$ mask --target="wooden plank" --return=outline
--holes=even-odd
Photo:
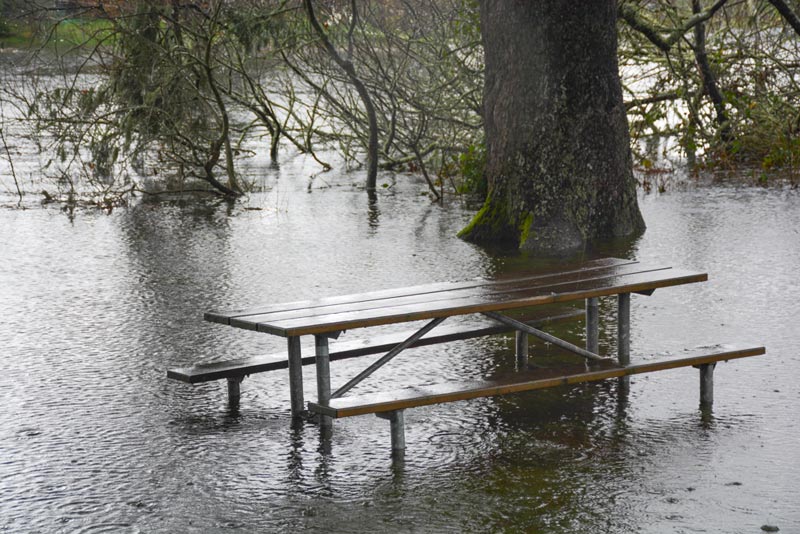
[[[227,378],[234,378],[262,372],[288,368],[288,361],[285,353],[276,354],[236,359],[218,362],[202,362],[190,367],[176,368],[167,370],[167,377],[173,379],[192,384],[205,382]]]
[[[709,348],[698,349],[689,355],[678,358],[661,359],[624,367],[612,361],[598,362],[591,365],[573,365],[547,369],[538,369],[517,373],[495,380],[466,383],[458,382],[419,387],[357,397],[345,397],[331,400],[329,406],[321,406],[315,403],[309,403],[309,410],[338,418],[399,410],[421,406],[508,394],[652,372],[711,363],[765,354],[765,348],[739,345],[717,345],[711,353]]]
[[[305,309],[280,310],[268,313],[231,318],[229,325],[236,327],[255,330],[259,323],[273,323],[297,319],[306,319],[338,313],[349,313],[415,304],[434,304],[442,301],[474,297],[483,297],[494,294],[505,294],[511,299],[514,293],[528,291],[535,288],[548,286],[561,287],[566,284],[575,283],[591,279],[598,279],[668,269],[668,267],[658,265],[628,264],[571,273],[554,273],[548,276],[500,281],[493,281],[478,285],[437,292],[407,295]]]
[[[231,318],[262,314],[280,311],[301,310],[319,308],[340,304],[345,304],[413,295],[420,295],[457,289],[481,286],[494,283],[494,280],[475,279],[459,282],[446,282],[352,294],[279,304],[265,305],[244,309],[225,312],[210,312],[206,313],[206,319],[211,321],[227,323]],[[615,258],[604,258],[569,266],[557,273],[551,271],[530,273],[520,278],[527,280],[548,277],[558,274],[585,272],[611,267],[639,263],[635,261]]]
[[[285,353],[273,354],[215,362],[199,363],[193,366],[167,370],[167,377],[191,384],[236,377],[288,368],[288,361]],[[509,328],[490,320],[483,319],[464,324],[439,327],[428,334],[411,347],[418,347],[509,332]],[[371,338],[352,341],[339,341],[331,343],[330,361],[345,359],[386,352],[411,335],[414,331],[404,331]],[[577,319],[583,315],[583,310],[555,307],[533,309],[519,319],[532,326],[538,326]],[[310,365],[316,363],[313,355],[302,358],[303,365]],[[304,353],[313,354],[312,347],[304,347]]]
[[[531,280],[525,279],[488,283],[478,286],[450,291],[443,291],[429,294],[397,297],[304,310],[281,311],[262,314],[231,318],[228,324],[239,328],[264,331],[260,326],[265,325],[277,325],[287,321],[301,321],[295,324],[313,325],[316,318],[332,317],[336,314],[353,314],[364,311],[367,316],[372,315],[368,310],[375,310],[375,315],[380,315],[381,310],[419,304],[421,309],[434,309],[442,303],[458,304],[459,299],[491,299],[514,300],[517,295],[531,292],[540,287],[544,293],[551,293],[594,280],[603,280],[649,272],[667,270],[671,268],[657,265],[627,264],[565,274],[557,273]]]
[[[557,285],[549,285],[519,292],[492,294],[456,299],[378,309],[318,316],[309,319],[305,318],[257,324],[256,330],[282,336],[324,333],[401,322],[489,311],[500,311],[628,292],[634,292],[707,280],[707,274],[674,269],[609,277]]]
[[[282,311],[301,310],[322,308],[329,306],[408,296],[429,294],[458,289],[483,286],[497,281],[476,278],[471,280],[456,282],[445,282],[343,295],[275,304],[267,304],[236,310],[207,312],[204,316],[205,320],[229,325],[231,319]],[[568,264],[556,274],[552,271],[542,272],[533,272],[514,279],[534,280],[559,274],[585,272],[612,267],[639,263],[635,261],[615,258],[603,258],[576,264]],[[509,280],[500,280],[504,282]]]

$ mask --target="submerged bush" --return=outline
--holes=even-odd
[[[793,169],[800,161],[800,147],[796,141],[800,132],[800,36],[777,7],[791,11],[791,6],[780,0],[765,0],[742,3],[705,3],[700,1],[630,0],[621,7],[622,16],[628,24],[621,26],[621,64],[628,94],[629,114],[633,137],[638,140],[669,135],[678,140],[676,147],[690,164],[709,166],[738,166]],[[653,160],[664,154],[640,154],[640,160]]]

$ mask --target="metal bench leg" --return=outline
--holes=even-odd
[[[392,455],[396,457],[402,457],[404,454],[406,446],[405,442],[404,421],[404,410],[396,410],[390,412],[376,413],[376,416],[390,421],[391,435]]]
[[[515,347],[517,366],[517,370],[523,370],[527,368],[529,351],[528,334],[519,330],[515,332]]]
[[[229,405],[232,407],[238,407],[240,400],[240,384],[245,377],[242,376],[238,377],[233,377],[227,378],[227,384]]]
[[[623,293],[618,295],[618,360],[621,365],[626,366],[630,364],[630,293]]]
[[[700,371],[700,401],[701,407],[706,408],[712,407],[714,394],[713,381],[713,374],[716,363],[711,363],[698,366]]]
[[[630,366],[630,293],[623,293],[618,295],[618,361],[621,366]],[[620,404],[626,404],[628,398],[630,387],[630,376],[625,376],[618,379],[618,391]]]
[[[305,404],[304,406],[303,388],[302,365],[300,338],[297,336],[292,336],[288,338],[288,354],[289,376],[291,411],[293,418],[300,418],[304,414]]]
[[[596,297],[586,299],[586,312],[585,316],[586,320],[586,350],[598,354],[599,352],[599,299]]]
[[[315,335],[315,357],[317,380],[318,404],[322,406],[329,406],[331,395],[330,364],[328,336],[323,335]],[[329,432],[332,428],[332,420],[331,416],[319,415],[320,425],[323,430]]]

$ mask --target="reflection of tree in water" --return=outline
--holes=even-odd
[[[488,399],[477,407],[462,406],[465,415],[454,415],[461,421],[452,432],[462,432],[460,443],[453,445],[451,436],[446,432],[448,448],[456,447],[450,468],[446,470],[454,480],[440,480],[441,487],[459,487],[451,498],[464,499],[464,523],[480,525],[486,532],[511,531],[543,532],[554,526],[557,532],[573,523],[585,526],[592,517],[610,523],[605,506],[586,494],[587,488],[603,494],[602,500],[628,489],[637,475],[626,460],[630,456],[626,414],[619,401],[616,380],[557,388]],[[531,351],[540,356],[539,364],[552,365],[565,356],[551,354],[542,346]],[[511,367],[513,348],[499,355]],[[624,522],[627,518],[622,514],[614,520]],[[415,452],[411,448],[406,455],[411,458]],[[442,446],[436,453],[447,454]]]
[[[434,409],[438,414],[424,418],[444,440],[443,447],[434,447],[435,454],[456,455],[450,470],[453,480],[441,480],[442,487],[459,486],[457,499],[464,498],[466,511],[462,520],[468,524],[477,524],[487,531],[546,531],[553,526],[558,531],[573,523],[585,525],[588,517],[602,518],[603,524],[614,523],[605,516],[607,510],[586,496],[585,487],[616,495],[629,484],[628,477],[635,478],[635,473],[621,474],[635,468],[628,463],[630,439],[627,426],[627,392],[616,379],[600,382],[548,389],[443,406]],[[511,278],[579,264],[587,258],[543,260],[516,254],[494,257],[494,279]],[[489,344],[478,350],[487,361],[488,379],[515,372],[514,336],[505,336],[500,346]],[[530,361],[532,366],[551,367],[580,363],[581,358],[531,338]],[[602,352],[612,354],[616,351],[615,299],[603,299],[600,323],[607,326],[601,333]],[[584,343],[583,320],[547,326],[545,331],[580,346]],[[494,513],[486,514],[485,502],[491,502]],[[415,451],[410,447],[406,458],[413,458]],[[613,471],[606,484],[602,479]],[[622,523],[626,521],[624,515],[616,519]],[[415,421],[411,416],[410,429]]]
[[[381,212],[379,206],[377,193],[373,190],[368,190],[368,201],[367,218],[370,228],[377,229],[379,225]]]
[[[204,311],[225,306],[235,291],[231,279],[231,262],[234,258],[230,245],[231,227],[226,205],[192,201],[183,203],[142,203],[121,212],[119,226],[130,267],[128,298],[133,308],[132,314],[143,322],[140,328],[132,329],[148,340],[154,353],[169,355],[170,363],[199,361],[218,356],[220,332],[203,322],[202,315]]]

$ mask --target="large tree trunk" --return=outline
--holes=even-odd
[[[480,0],[481,29],[485,53],[486,81],[484,93],[484,115],[487,144],[487,176],[490,188],[486,204],[460,236],[481,244],[509,244],[522,249],[546,254],[574,250],[600,238],[635,235],[645,228],[638,208],[630,152],[630,142],[618,71],[615,0],[577,2],[570,0]]]

